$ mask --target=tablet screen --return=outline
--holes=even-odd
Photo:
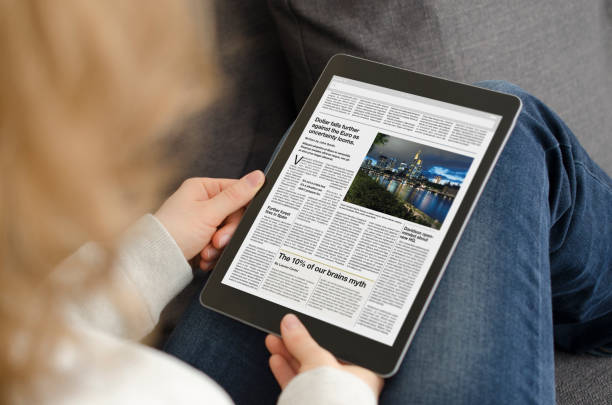
[[[224,284],[316,318],[387,345],[392,346],[458,208],[502,117],[488,113],[337,76],[333,76],[247,235],[222,280]]]

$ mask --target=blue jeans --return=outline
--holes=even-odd
[[[542,103],[519,88],[504,82],[482,82],[480,86],[517,95],[523,100],[524,108],[435,294],[398,373],[387,381],[380,400],[382,404],[422,403],[455,404],[554,404],[554,344],[564,350],[587,351],[612,344],[612,181],[589,157],[563,122]],[[267,366],[268,355],[264,346],[264,333],[203,308],[195,299],[168,341],[165,350],[208,374],[226,389],[237,404],[275,404],[279,390]]]

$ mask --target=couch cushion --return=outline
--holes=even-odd
[[[612,403],[612,357],[599,357],[588,355],[577,355],[560,352],[556,352],[555,359],[555,363],[557,403],[561,405],[566,404],[608,404]]]
[[[301,105],[329,58],[336,53],[346,53],[464,82],[472,82],[489,79],[500,79],[514,82],[543,100],[559,113],[574,131],[594,158],[608,173],[612,172],[612,55],[611,2],[604,0],[561,2],[556,0],[499,2],[464,0],[449,1],[347,0],[269,0],[270,5],[292,71],[296,103]]]
[[[250,170],[264,168],[275,146],[295,116],[289,73],[275,27],[265,0],[256,0],[245,2],[238,0],[214,0],[215,20],[217,28],[217,45],[222,76],[222,87],[217,100],[189,124],[187,130],[176,137],[175,152],[179,152],[185,166],[181,172],[181,176],[238,177]]]

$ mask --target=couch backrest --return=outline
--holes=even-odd
[[[216,40],[219,53],[219,63],[223,74],[221,90],[218,97],[207,110],[201,113],[176,140],[173,151],[184,156],[184,166],[181,176],[236,177],[256,168],[263,169],[276,145],[296,115],[291,89],[290,74],[275,26],[265,0],[244,1],[240,0],[214,0],[217,36]]]
[[[559,1],[555,0],[523,0],[496,2],[481,0],[376,0],[268,0],[270,5],[291,70],[296,104],[301,105],[329,58],[335,53],[348,53],[423,72],[465,82],[498,79],[514,82],[540,98],[558,112],[574,131],[591,154],[608,173],[612,173],[612,0]]]

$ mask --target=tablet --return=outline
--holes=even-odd
[[[330,60],[271,163],[264,186],[249,205],[240,224],[199,296],[204,306],[268,332],[278,334],[280,321],[287,312],[296,313],[319,343],[341,359],[370,369],[385,377],[396,372],[473,209],[521,109],[521,100],[513,96],[344,55],[336,55]]]

